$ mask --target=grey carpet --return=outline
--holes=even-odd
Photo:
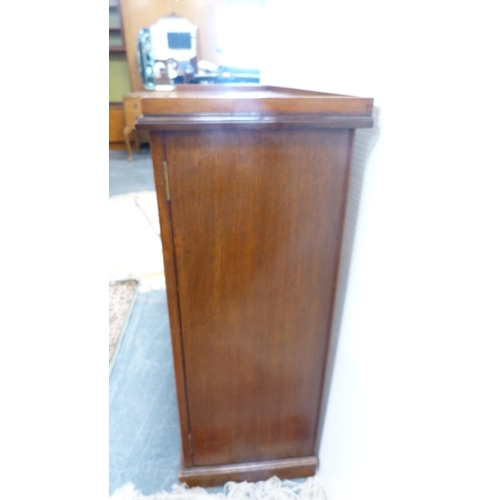
[[[137,489],[146,495],[169,489],[176,482],[180,462],[181,444],[166,298],[165,290],[143,291],[139,290],[125,330],[122,336],[109,381],[109,490],[110,496],[116,489],[131,481]],[[110,151],[109,170],[109,197],[135,192],[155,191],[151,157],[148,147],[143,147],[138,155],[135,151],[131,162],[127,161],[127,151]]]
[[[137,489],[146,495],[170,489],[177,481],[181,450],[180,428],[179,424],[165,290],[154,290],[138,294],[110,377],[109,398],[109,494],[131,481]]]
[[[148,191],[155,191],[152,163],[149,146],[142,146],[140,153],[134,152],[132,161],[127,161],[127,152],[123,150],[109,150],[109,197],[133,192]]]

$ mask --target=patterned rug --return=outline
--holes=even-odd
[[[216,493],[200,487],[189,488],[183,484],[174,485],[171,492],[164,491],[151,495],[144,495],[130,483],[115,491],[109,500],[326,500],[326,495],[317,475],[300,482],[286,480],[282,481],[276,477],[254,483],[250,482],[228,482]]]
[[[109,281],[109,351],[110,371],[118,349],[117,349],[126,326],[131,311],[138,287],[138,281],[132,280],[114,281]]]

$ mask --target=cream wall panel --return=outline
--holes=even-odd
[[[262,68],[262,83],[374,97],[375,128],[356,132],[351,188],[339,292],[344,294],[342,318],[334,327],[339,339],[320,451],[320,474],[328,500],[500,499],[500,407],[498,395],[500,338],[500,251],[499,222],[500,150],[498,146],[500,105],[497,95],[500,84],[497,64],[500,39],[493,3],[482,0],[472,3],[423,0],[417,3],[359,0],[324,1],[270,0],[269,13],[277,24],[286,15],[287,23],[279,27],[275,48]],[[301,72],[298,62],[308,65]]]

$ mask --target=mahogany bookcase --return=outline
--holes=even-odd
[[[373,99],[264,86],[180,85],[172,92],[155,92],[141,100],[142,115],[135,128],[149,131],[159,211],[182,440],[183,461],[178,478],[190,485],[214,486],[229,481],[257,481],[276,475],[281,478],[306,477],[315,473],[318,462],[319,426],[330,338],[351,158],[355,129],[372,126]]]

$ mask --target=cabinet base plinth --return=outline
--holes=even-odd
[[[258,462],[224,465],[197,467],[182,467],[179,473],[179,481],[185,483],[189,486],[220,486],[229,481],[241,482],[244,481],[252,482],[266,480],[274,476],[284,479],[302,478],[312,476],[316,473],[318,462],[317,457],[306,457]]]

